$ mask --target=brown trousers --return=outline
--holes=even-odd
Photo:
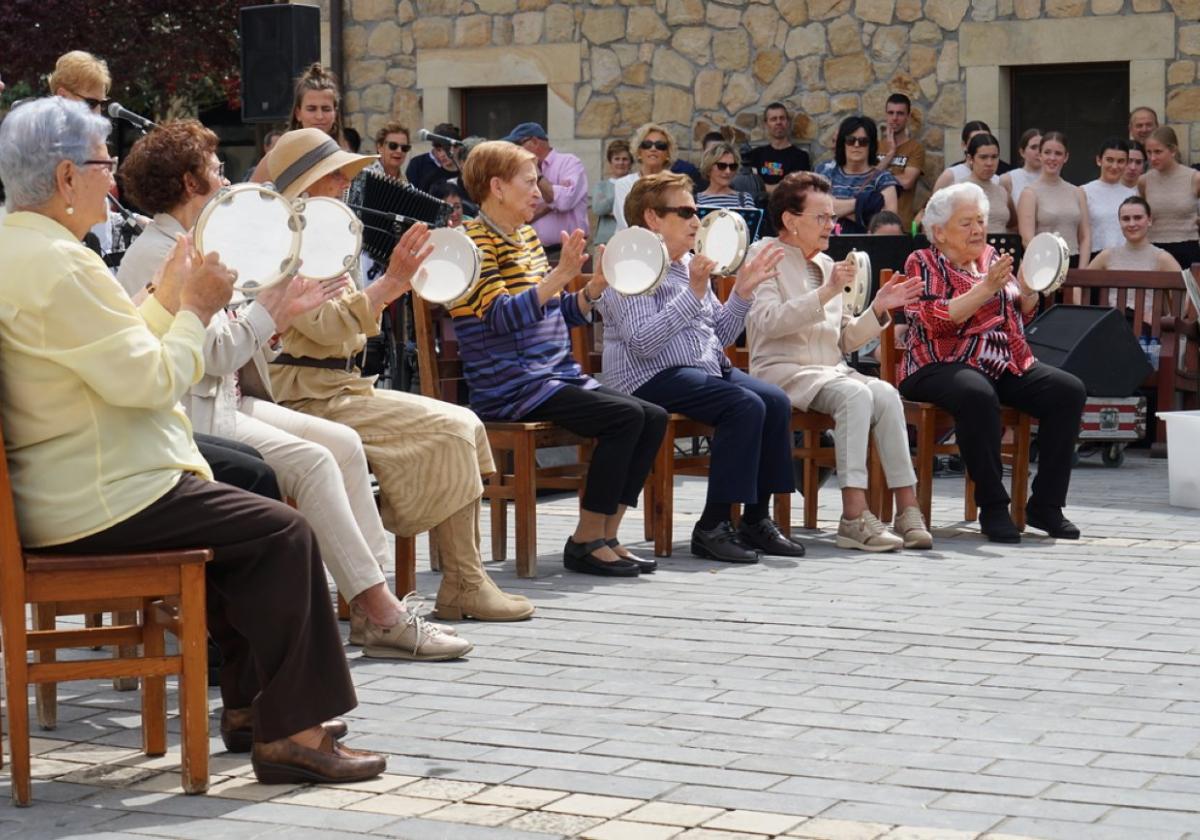
[[[348,712],[357,702],[336,623],[315,536],[302,516],[285,505],[226,485],[185,474],[176,487],[141,512],[103,532],[52,549],[54,553],[134,552],[209,547],[214,555],[206,570],[208,631],[222,651],[221,694],[226,709],[252,707],[255,740],[265,742],[279,739]]]

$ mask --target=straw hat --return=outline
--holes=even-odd
[[[278,192],[288,198],[296,198],[323,177],[340,169],[348,178],[352,178],[379,156],[354,154],[343,150],[328,134],[318,128],[305,128],[287,132],[280,137],[266,158],[268,173]]]

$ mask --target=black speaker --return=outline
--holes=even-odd
[[[1027,340],[1035,357],[1041,361],[1072,373],[1081,379],[1089,396],[1126,397],[1133,395],[1153,369],[1122,313],[1113,308],[1088,306],[1056,305],[1044,312],[1026,327]]]
[[[248,6],[240,9],[242,121],[247,122],[280,122],[288,119],[292,111],[295,79],[312,63],[320,61],[320,11],[318,7],[289,3],[272,5]]]

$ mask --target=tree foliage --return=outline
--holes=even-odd
[[[59,55],[74,49],[85,50],[106,61],[114,81],[110,96],[135,111],[160,117],[180,101],[199,108],[228,102],[232,108],[239,104],[239,62],[238,9],[265,0],[3,0],[0,4],[0,31],[5,33],[4,55],[0,61],[0,74],[10,89],[4,96],[9,101],[17,95],[47,94],[46,81]]]

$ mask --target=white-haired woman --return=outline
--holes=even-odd
[[[616,221],[615,231],[631,226],[625,215],[625,206],[626,200],[635,183],[642,177],[668,171],[676,153],[676,145],[672,134],[664,126],[654,123],[645,123],[636,130],[630,142],[638,170],[614,181],[613,194],[613,210]]]
[[[1070,478],[1071,461],[1086,392],[1079,378],[1035,359],[1024,336],[1024,327],[1037,311],[1038,293],[1012,274],[1012,256],[1000,256],[986,241],[988,199],[977,185],[963,182],[935,193],[926,206],[923,224],[932,246],[913,253],[906,262],[905,275],[922,280],[922,296],[904,308],[909,325],[905,338],[907,350],[900,372],[900,393],[908,399],[935,403],[953,414],[961,455],[975,484],[982,531],[993,542],[1019,543],[1021,535],[1009,515],[1009,497],[1002,482],[1000,404],[1027,412],[1039,420],[1039,467],[1026,512],[1029,524],[1059,538],[1078,539],[1080,530],[1063,515]]]
[[[0,169],[11,211],[0,228],[0,409],[21,536],[28,547],[72,554],[163,551],[208,546],[214,554],[204,569],[209,593],[208,627],[223,653],[221,695],[227,710],[244,710],[253,737],[252,764],[260,782],[357,781],[380,774],[386,764],[382,757],[340,748],[321,724],[353,708],[356,701],[327,591],[317,541],[302,515],[284,505],[214,481],[176,404],[201,374],[206,323],[229,301],[233,277],[215,257],[193,258],[186,238],[160,276],[157,292],[138,311],[102,261],[79,240],[105,214],[116,163],[104,145],[111,125],[84,105],[53,96],[14,109],[0,125]],[[4,615],[6,642],[14,622],[24,617]],[[28,756],[14,749],[14,764],[28,765]],[[152,331],[148,319],[163,324],[161,332]]]

